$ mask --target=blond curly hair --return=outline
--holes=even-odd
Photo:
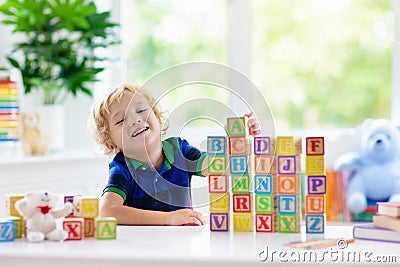
[[[124,83],[116,86],[109,90],[104,94],[92,105],[90,115],[89,114],[88,127],[90,132],[96,144],[99,145],[104,154],[111,156],[115,154],[115,149],[108,148],[114,146],[107,146],[107,144],[112,145],[109,129],[108,116],[110,113],[110,109],[111,105],[117,102],[120,102],[122,95],[125,90],[133,92],[135,94],[139,94],[145,97],[152,109],[161,125],[161,136],[163,136],[168,128],[168,125],[165,114],[161,109],[156,99],[152,96],[150,92],[138,86]]]

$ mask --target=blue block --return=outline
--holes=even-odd
[[[4,242],[13,241],[15,240],[15,236],[16,230],[14,221],[0,221],[0,242]]]

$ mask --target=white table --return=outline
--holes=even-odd
[[[0,267],[25,266],[34,267],[53,266],[58,267],[87,266],[106,267],[117,266],[183,266],[187,267],[204,266],[244,266],[277,265],[282,266],[283,260],[287,259],[289,263],[293,264],[290,257],[300,253],[311,252],[302,249],[296,250],[285,245],[289,242],[294,241],[305,240],[305,233],[295,234],[236,233],[232,232],[225,233],[209,232],[209,225],[199,227],[191,226],[180,227],[124,226],[118,226],[118,235],[117,240],[104,240],[86,239],[82,241],[77,241],[30,243],[23,239],[14,242],[0,243]],[[321,264],[330,265],[336,264],[328,254],[336,254],[337,261],[341,263],[340,253],[344,252],[348,254],[370,252],[370,259],[374,260],[378,256],[386,255],[391,256],[396,256],[397,264],[389,264],[393,266],[400,264],[400,244],[357,240],[345,249],[341,250],[337,247],[321,249],[315,252],[320,257],[325,252],[325,261]],[[325,237],[339,238],[337,237],[352,238],[352,226],[327,226]],[[259,260],[259,252],[268,248],[269,258],[264,262]],[[344,263],[350,265],[356,264],[360,267],[360,263],[348,262],[345,259]],[[309,261],[297,263],[303,266],[310,265]],[[273,260],[271,259],[272,251],[276,251]],[[377,263],[371,263],[370,266],[375,265],[382,265]]]

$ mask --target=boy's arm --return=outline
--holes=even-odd
[[[118,224],[129,225],[182,225],[187,224],[202,225],[205,223],[205,219],[201,213],[188,209],[184,209],[168,212],[146,210],[125,206],[123,204],[124,200],[119,194],[112,192],[105,192],[101,198],[100,211],[100,216],[105,217],[116,217]]]

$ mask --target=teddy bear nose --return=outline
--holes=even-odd
[[[380,140],[379,138],[376,142],[377,144],[381,144],[382,142],[381,138]]]
[[[48,193],[47,192],[43,193],[46,195],[44,196],[48,196]]]

